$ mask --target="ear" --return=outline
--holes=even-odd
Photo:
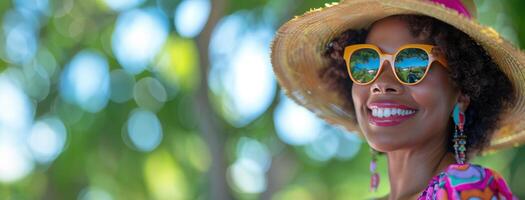
[[[460,92],[456,102],[459,106],[461,111],[464,112],[465,112],[468,107],[470,103],[470,97],[468,95],[464,94],[461,92]]]

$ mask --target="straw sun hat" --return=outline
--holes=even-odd
[[[480,44],[490,55],[500,68],[510,79],[516,92],[516,103],[503,114],[499,127],[493,136],[489,146],[484,152],[515,146],[525,143],[525,54],[499,35],[494,29],[480,24],[476,19],[476,8],[472,0],[344,0],[339,3],[326,4],[324,8],[313,9],[301,16],[297,16],[280,27],[272,44],[271,62],[278,81],[289,97],[299,104],[305,107],[329,123],[344,126],[348,131],[360,132],[353,108],[345,107],[345,99],[335,91],[326,89],[325,85],[318,74],[319,70],[327,66],[328,60],[321,55],[327,43],[347,29],[354,29],[367,28],[375,21],[391,15],[402,14],[415,14],[431,16],[449,24],[464,32]]]

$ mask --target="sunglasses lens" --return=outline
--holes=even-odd
[[[399,52],[396,57],[394,63],[396,74],[400,80],[406,83],[415,83],[423,78],[429,63],[429,57],[427,53],[423,50],[418,48],[408,48]]]
[[[380,64],[380,58],[378,53],[376,50],[368,48],[365,48],[354,51],[349,60],[350,69],[351,75],[354,80],[359,83],[368,83],[372,81],[376,75],[378,71]]]

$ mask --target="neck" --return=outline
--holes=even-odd
[[[391,189],[389,197],[390,200],[405,199],[417,199],[419,196],[427,186],[432,177],[439,174],[442,171],[449,165],[456,162],[455,161],[453,154],[446,151],[444,147],[446,141],[442,139],[442,142],[437,142],[433,144],[428,143],[424,145],[410,149],[405,149],[387,152],[390,186]]]

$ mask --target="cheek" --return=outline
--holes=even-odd
[[[411,95],[415,102],[417,102],[418,106],[425,111],[428,110],[441,110],[443,109],[439,107],[442,107],[444,103],[445,104],[446,95],[444,92],[437,89],[420,88],[414,87],[416,88],[411,88]]]
[[[426,137],[432,137],[437,136],[441,134],[441,132],[445,131],[449,120],[449,111],[451,106],[451,102],[448,94],[442,91],[438,90],[422,90],[414,89],[412,92],[413,98],[417,103],[420,107],[420,115],[418,124],[421,125],[417,129],[420,133],[425,133]]]
[[[443,112],[448,112],[449,108],[455,103],[455,97],[457,96],[457,92],[454,88],[451,81],[448,76],[447,72],[441,67],[433,67],[433,69],[425,80],[419,84],[413,87],[409,87],[411,93],[413,98],[419,105],[425,109]]]
[[[450,114],[455,103],[456,92],[452,87],[447,76],[438,77],[434,76],[435,80],[429,79],[428,83],[422,82],[420,85],[410,88],[410,92],[414,100],[419,105],[422,112],[421,120],[422,127],[426,127],[426,132],[434,132],[431,130],[442,130],[448,126],[446,126],[450,118]]]

